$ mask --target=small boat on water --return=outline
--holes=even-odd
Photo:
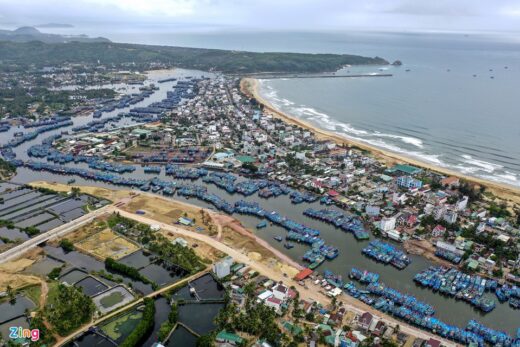
[[[67,182],[67,184],[70,184],[68,185],[75,183],[76,181],[73,177],[71,180],[70,178]]]
[[[313,270],[317,268],[319,266],[325,261],[325,257],[323,256],[319,256],[321,257],[317,257],[315,261],[311,263],[308,267],[309,267],[309,269]]]
[[[279,242],[280,242],[284,239],[280,236],[275,236],[274,239]]]
[[[289,243],[285,243],[284,246],[286,249],[292,249],[294,246],[294,244],[287,242]]]
[[[261,229],[267,227],[267,221],[263,220],[263,221],[257,224],[256,227],[257,229]]]
[[[520,299],[516,298],[510,298],[509,303],[510,306],[515,309],[520,309]],[[520,333],[520,330],[519,331]]]

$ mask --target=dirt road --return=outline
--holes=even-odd
[[[300,293],[300,297],[308,301],[317,301],[325,305],[331,299],[325,295],[322,288],[309,282],[307,284],[307,288],[301,286],[291,278],[285,277],[284,274],[260,262],[255,261],[246,255],[220,242],[209,236],[183,229],[173,225],[162,223],[160,225],[164,231],[171,232],[198,240],[209,244],[213,247],[233,257],[236,262],[240,262],[263,275],[277,281],[281,281],[290,286],[295,286]],[[399,325],[402,332],[427,340],[433,338],[442,341],[444,346],[457,346],[456,343],[446,340],[442,340],[437,336],[408,325],[389,316],[385,315],[371,307],[343,293],[338,301],[342,301],[347,309],[359,314],[367,311],[392,326]],[[158,223],[154,220],[141,215],[136,215],[122,210],[116,209],[122,216],[147,224],[156,224]]]

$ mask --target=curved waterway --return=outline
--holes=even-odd
[[[318,203],[293,205],[287,195],[267,200],[259,198],[255,195],[247,197],[238,194],[232,195],[212,185],[207,185],[208,191],[218,195],[231,202],[245,200],[258,202],[264,209],[275,210],[288,217],[321,231],[321,236],[327,244],[336,246],[340,252],[338,257],[332,261],[327,261],[318,268],[319,272],[328,269],[347,278],[348,273],[352,267],[356,267],[379,273],[382,281],[387,285],[403,292],[414,295],[420,300],[426,301],[434,306],[436,310],[436,316],[446,322],[464,327],[470,319],[476,319],[492,328],[506,331],[511,334],[515,333],[520,323],[520,311],[514,311],[506,304],[502,304],[497,301],[497,307],[490,313],[483,315],[464,302],[442,296],[426,289],[416,286],[413,280],[413,275],[433,264],[424,258],[411,255],[412,263],[405,269],[400,271],[390,266],[386,266],[371,260],[361,254],[361,250],[369,241],[359,242],[353,236],[319,221],[311,219],[303,215],[303,211],[309,207],[318,208],[324,208]],[[285,236],[286,230],[273,225],[261,230],[256,230],[259,219],[254,217],[235,214],[234,216],[277,249],[286,253],[297,261],[302,262],[301,257],[308,247],[296,244],[293,249],[287,250],[279,243],[272,238],[277,235]],[[62,183],[66,183],[71,177],[63,175],[57,175],[45,172],[36,172],[20,167],[17,174],[13,179],[14,182],[23,183],[39,180],[53,181]],[[19,159],[25,160],[29,159],[26,153],[27,148],[34,144],[39,144],[43,138],[70,129],[62,128],[55,131],[42,134],[37,139],[25,143],[14,149]],[[142,167],[137,167],[136,171],[130,174],[123,174],[127,177],[148,178],[158,177],[164,180],[173,180],[165,175],[164,170],[158,175],[145,174]],[[158,84],[160,89],[145,101],[144,105],[163,98],[167,90],[171,89],[172,83]],[[75,176],[77,185],[85,185],[103,187],[113,189],[128,189],[104,183],[87,180]],[[191,199],[175,196],[176,200],[186,201],[198,206],[214,209],[212,206],[193,198]],[[92,117],[73,118],[74,126],[87,123]],[[196,72],[181,70],[175,70],[170,76],[177,74],[186,74],[197,76]],[[76,164],[72,163],[67,165],[87,168],[87,164]],[[180,184],[192,183],[190,181],[176,180]],[[199,179],[193,183],[201,185],[206,185]],[[8,141],[8,136],[2,136],[1,141]],[[125,119],[121,121],[131,124],[130,120]],[[102,117],[114,115],[109,113]]]

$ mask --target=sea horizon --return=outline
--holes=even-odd
[[[403,66],[355,66],[341,70],[336,74],[373,73],[389,73],[394,76],[387,78],[310,79],[283,79],[261,80],[259,91],[266,100],[281,111],[315,126],[380,149],[465,175],[513,187],[520,187],[520,151],[516,146],[516,140],[520,134],[520,121],[514,114],[515,84],[520,78],[520,70],[514,63],[520,59],[520,40],[512,33],[491,33],[487,32],[461,33],[448,32],[348,31],[311,32],[241,31],[234,33],[221,29],[203,32],[162,33],[154,30],[134,29],[129,28],[106,36],[113,41],[263,52],[277,52],[354,54],[373,57],[378,56],[390,61],[399,60],[403,62]],[[48,32],[79,34],[85,28],[79,27],[72,29],[49,29]],[[88,35],[95,36],[102,33],[86,31]]]

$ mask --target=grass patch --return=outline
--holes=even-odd
[[[58,287],[59,283],[57,282],[50,282],[48,285],[48,289],[49,289],[47,297],[47,306],[51,306],[56,304],[58,300],[59,292]]]
[[[109,337],[115,341],[119,343],[134,330],[142,318],[143,314],[139,311],[133,311],[122,316],[112,321],[101,327],[101,330]]]
[[[40,301],[41,291],[41,287],[40,285],[36,285],[30,287],[23,290],[22,293],[34,303],[38,307]]]
[[[108,309],[109,308],[119,303],[124,300],[124,295],[117,291],[113,293],[100,299],[100,303],[103,307]]]

